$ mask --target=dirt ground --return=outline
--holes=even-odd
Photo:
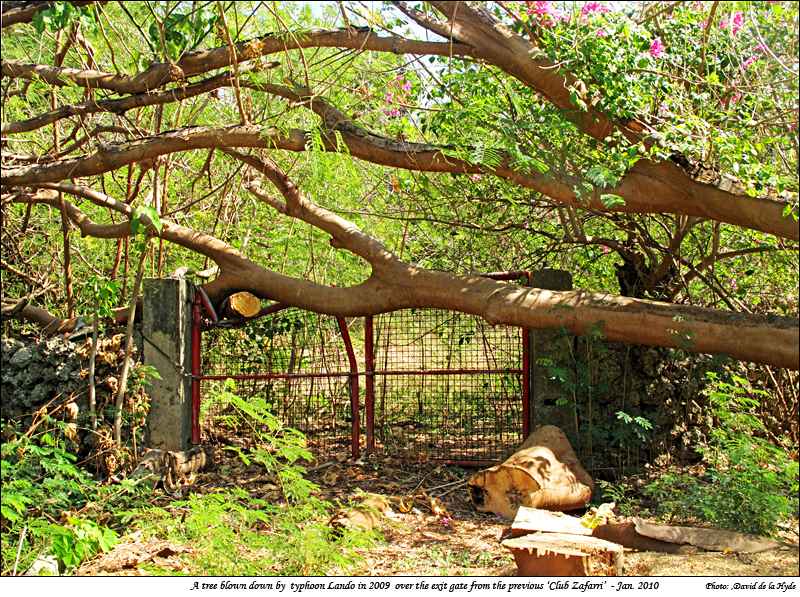
[[[413,464],[396,459],[370,457],[355,462],[341,455],[340,459],[311,463],[306,476],[320,486],[321,497],[343,505],[339,516],[358,511],[347,505],[368,500],[381,506],[382,512],[370,507],[369,522],[386,540],[359,551],[363,558],[357,569],[340,573],[345,575],[396,576],[514,576],[517,572],[512,555],[500,544],[500,536],[510,523],[494,515],[478,512],[472,507],[465,483],[474,471],[428,463]],[[784,534],[782,548],[756,554],[701,552],[678,555],[648,552],[626,552],[622,572],[627,576],[798,576],[800,572],[797,532],[796,528]],[[123,565],[127,561],[151,561],[166,570],[181,571],[181,554],[191,554],[192,547],[152,540],[146,546],[133,534],[110,554],[84,565],[77,574],[149,574],[147,567]],[[190,491],[213,491],[222,487],[236,486],[257,495],[263,494],[268,482],[265,475],[246,469],[232,453],[219,454],[215,466],[200,475]]]
[[[508,522],[494,515],[475,511],[471,504],[465,483],[473,471],[432,464],[410,464],[385,458],[353,462],[326,462],[311,468],[309,477],[321,486],[326,498],[343,500],[359,491],[386,496],[391,507],[378,523],[386,542],[362,552],[364,559],[361,573],[379,576],[409,575],[418,576],[466,575],[473,576],[509,576],[517,574],[513,558],[500,544],[500,537]],[[798,576],[800,572],[800,556],[796,532],[789,532],[782,538],[786,545],[778,549],[756,554],[705,552],[678,555],[649,552],[626,552],[623,570],[626,576]]]

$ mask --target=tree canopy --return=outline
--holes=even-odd
[[[3,313],[65,330],[93,299],[85,282],[93,277],[120,279],[127,295],[137,270],[166,276],[182,265],[202,274],[203,287],[216,304],[235,291],[249,290],[261,298],[340,316],[366,315],[407,307],[441,307],[479,315],[492,323],[565,328],[580,335],[599,328],[607,339],[713,353],[797,370],[800,356],[798,310],[798,7],[792,2],[500,2],[5,2],[2,9],[2,183]],[[474,274],[492,270],[530,270],[550,266],[571,270],[581,291],[551,291],[488,280]]]

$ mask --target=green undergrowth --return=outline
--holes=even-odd
[[[307,480],[300,462],[311,459],[302,434],[281,424],[263,401],[244,401],[234,393],[234,385],[228,385],[212,398],[220,423],[249,429],[249,447],[231,449],[245,466],[259,466],[276,489],[267,501],[240,488],[205,488],[203,493],[190,493],[176,500],[154,488],[152,482],[128,480],[111,484],[100,483],[81,467],[57,421],[48,420],[37,434],[22,433],[11,424],[5,424],[2,452],[2,575],[23,574],[39,556],[55,555],[61,574],[71,574],[81,565],[118,544],[155,538],[172,542],[180,560],[177,566],[163,567],[153,563],[142,564],[142,569],[152,574],[233,575],[318,575],[349,572],[358,562],[357,548],[365,547],[380,539],[378,533],[333,529],[328,522],[336,504],[317,498],[318,486]]]
[[[125,509],[146,503],[147,489],[140,484],[127,480],[115,485],[101,485],[80,465],[71,450],[74,446],[65,438],[63,423],[46,418],[39,433],[20,433],[12,424],[4,423],[5,440],[2,445],[2,486],[0,527],[2,531],[2,575],[25,572],[39,555],[54,555],[62,572],[70,572],[83,562],[101,552],[109,551],[118,541],[122,526],[122,515]]]
[[[667,522],[696,524],[773,537],[780,530],[780,524],[798,515],[798,463],[789,456],[790,446],[779,447],[767,440],[764,426],[756,415],[759,401],[771,399],[765,392],[752,388],[746,379],[733,375],[725,381],[713,373],[708,373],[710,384],[706,392],[716,423],[706,444],[698,448],[702,456],[702,463],[690,472],[676,468],[660,471],[633,490],[624,483],[599,483],[603,500],[616,502],[618,513],[625,515],[650,515]]]
[[[313,498],[290,504],[276,504],[252,497],[245,490],[233,489],[199,495],[171,503],[167,508],[152,508],[141,513],[136,525],[148,536],[164,539],[179,545],[190,546],[192,551],[183,556],[185,566],[176,573],[196,575],[320,575],[334,572],[345,573],[358,563],[356,548],[370,546],[379,537],[375,534],[352,531],[334,532],[327,523],[332,505],[328,502]],[[160,574],[173,574],[177,572],[152,566],[149,571]]]

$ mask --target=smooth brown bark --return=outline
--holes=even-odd
[[[475,276],[462,277],[416,267],[404,262],[355,225],[309,201],[274,163],[251,157],[247,161],[272,181],[284,197],[285,203],[272,199],[269,204],[288,216],[298,218],[331,234],[333,245],[355,253],[369,263],[373,273],[362,283],[348,288],[330,287],[286,276],[259,266],[220,240],[164,220],[160,237],[210,257],[220,266],[221,276],[204,288],[215,303],[235,292],[246,290],[261,298],[336,316],[364,316],[410,307],[429,307],[449,309],[480,316],[492,324],[505,324],[533,328],[563,328],[579,336],[599,328],[607,340],[683,349],[692,352],[730,355],[734,358],[794,369],[800,368],[800,323],[797,318],[736,313],[581,291],[560,292],[519,286]],[[14,197],[15,202],[58,205],[56,190],[77,195],[121,213],[130,213],[131,207],[95,191],[61,183],[33,195],[21,193]],[[130,235],[129,221],[107,226],[93,222],[75,206],[67,202],[68,215],[84,234],[104,238],[118,238]],[[264,193],[255,188],[256,195],[263,198]]]
[[[738,195],[690,179],[675,165],[668,162],[654,163],[642,159],[627,173],[619,187],[603,191],[620,194],[627,202],[610,210],[601,202],[598,190],[588,199],[580,199],[573,193],[574,181],[559,180],[540,174],[524,174],[510,168],[506,162],[494,168],[471,164],[446,155],[436,146],[390,140],[353,127],[344,122],[337,130],[352,156],[382,165],[429,172],[475,173],[489,172],[541,193],[558,202],[583,208],[628,213],[671,213],[703,217],[759,230],[794,240],[800,240],[800,227],[792,218],[783,216],[784,203]],[[277,148],[293,151],[306,151],[307,132],[295,129],[284,131],[251,125],[236,127],[194,127],[119,144],[99,150],[88,156],[6,168],[2,169],[2,183],[9,186],[32,185],[100,174],[111,171],[125,165],[150,159],[163,155],[195,149],[245,147]],[[332,138],[325,139],[327,151],[341,150]]]
[[[2,14],[2,28],[19,23],[27,23],[31,21],[37,12],[51,8],[56,2],[5,2]],[[99,4],[105,4],[107,0],[76,0],[69,3],[77,6],[92,5],[95,1]]]

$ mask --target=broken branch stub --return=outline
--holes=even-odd
[[[224,304],[222,315],[227,318],[244,319],[255,317],[260,311],[261,307],[261,303],[258,297],[247,291],[240,291],[232,294],[228,297]]]
[[[573,510],[585,507],[591,497],[594,483],[582,466],[562,430],[555,426],[547,425],[538,428],[527,438],[518,451],[501,464],[481,471],[473,476],[468,483],[473,504],[478,511],[492,512],[509,519],[514,518],[520,506],[559,511]]]

